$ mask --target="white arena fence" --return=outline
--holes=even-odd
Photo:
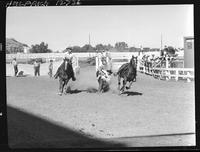
[[[6,54],[6,60],[9,64],[11,60],[12,61],[13,58],[15,58],[18,60],[26,60],[25,64],[26,63],[28,63],[27,61],[31,59],[40,58],[42,58],[46,60],[46,62],[49,62],[50,60],[51,59],[55,61],[57,59],[62,59],[64,55],[64,53],[35,53],[25,54],[21,53],[19,54]],[[124,63],[128,62],[132,55],[137,56],[138,54],[138,52],[110,52],[111,56],[112,59],[113,57],[113,63],[112,61],[113,66],[113,70],[117,71],[120,66]],[[80,69],[79,62],[78,62],[80,58],[85,58],[96,57],[96,60],[98,55],[97,53],[73,53],[76,58],[76,60],[73,65],[73,67],[75,71],[76,74],[80,72]],[[99,62],[96,61],[96,68],[96,70],[99,65]],[[120,60],[122,61],[119,61]]]
[[[47,60],[59,58],[63,58],[64,57],[64,53],[32,53],[28,54],[6,54],[6,60],[12,60],[13,58],[20,59],[32,59],[39,58],[43,58]],[[92,57],[96,55],[96,53],[73,53],[75,56],[79,58],[84,57]]]
[[[149,72],[145,70],[145,66],[141,63],[141,59],[140,58],[143,54],[140,55],[140,57],[138,52],[110,52],[111,58],[112,58],[111,63],[113,72],[116,72],[122,64],[129,62],[132,56],[132,55],[137,56],[138,56],[138,64],[137,70],[142,73],[146,73],[155,77],[159,77],[157,78],[161,79],[165,78],[166,80],[173,79],[173,77],[176,81],[180,79],[178,78],[187,79],[188,82],[194,79],[194,69],[192,68],[165,68],[159,67],[151,68],[150,67]],[[41,58],[45,58],[47,62],[48,61],[51,59],[55,60],[57,58],[63,58],[64,54],[65,53],[36,53],[32,54],[6,54],[6,60],[12,60],[13,58],[22,59],[28,59]],[[80,68],[78,62],[80,57],[81,58],[96,57],[96,71],[99,66],[101,61],[97,53],[73,53],[76,57],[76,61],[75,61],[73,66],[75,70],[75,71],[79,72]]]
[[[185,79],[188,81],[186,82],[191,82],[191,80],[194,80],[194,68],[163,68],[161,67],[149,68],[149,70],[146,70],[144,65],[139,62],[139,65],[137,70],[142,73],[144,73],[152,76],[159,79],[163,79],[167,80],[174,79],[177,81],[180,79]]]
[[[171,79],[175,79],[177,81],[180,79],[178,78],[187,79],[188,83],[189,82],[194,79],[194,69],[192,68],[154,68],[153,71],[155,71],[151,74],[155,77],[164,78],[167,80]]]
[[[54,61],[59,58],[63,58],[64,54],[65,53],[35,53],[25,54],[22,53],[18,54],[6,54],[6,59],[7,61],[11,61],[14,57],[15,58],[19,60],[21,59],[25,60],[29,61],[27,60],[38,58],[44,58],[48,63],[50,59],[54,60]],[[129,61],[132,56],[132,55],[137,56],[138,56],[138,52],[110,52],[111,58],[113,59],[112,62],[114,70],[116,70],[124,63],[129,62]],[[88,52],[86,53],[72,53],[77,57],[77,61],[79,61],[79,58],[85,58],[96,57],[96,70],[101,61],[97,61],[98,53],[92,53]],[[77,64],[76,66],[79,67]],[[76,63],[78,64],[78,62]]]
[[[26,54],[21,53],[17,54],[6,54],[6,59],[8,60],[12,60],[13,58],[22,59],[30,59],[41,58],[50,59],[59,58],[63,58],[64,54],[65,53],[34,53]],[[138,54],[138,52],[110,52],[111,56],[115,57],[120,56],[118,57],[123,56],[130,56],[132,55],[137,56]],[[96,57],[97,55],[97,53],[93,53],[86,52],[84,53],[72,53],[79,58]]]

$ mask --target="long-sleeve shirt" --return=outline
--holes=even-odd
[[[17,66],[18,64],[16,60],[13,60],[12,63],[13,66]]]
[[[34,62],[34,68],[39,67],[40,67],[40,63],[38,62]]]
[[[71,59],[75,56],[71,53],[66,52],[64,55],[66,56],[64,57],[70,60],[73,60]]]

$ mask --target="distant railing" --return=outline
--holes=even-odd
[[[189,82],[192,80],[194,80],[194,69],[192,68],[149,68],[149,71],[145,71],[145,67],[140,66],[138,69],[139,72],[145,73],[159,79],[163,79],[167,80],[174,79],[177,81],[181,78],[182,79],[186,79],[188,83]]]
[[[30,53],[28,54],[20,53],[18,54],[6,54],[6,59],[9,60],[14,58],[21,59],[26,59],[43,58],[48,59],[59,58],[63,58],[64,54],[65,53]],[[111,56],[115,58],[116,57],[129,57],[133,55],[136,56],[139,54],[136,52],[110,52]],[[97,53],[93,52],[85,52],[83,53],[72,53],[76,56],[80,58],[83,57],[93,57],[97,56]]]
[[[48,59],[55,58],[62,58],[64,57],[64,53],[31,53],[29,54],[6,54],[6,59],[11,59],[15,58],[20,59],[27,59],[42,58]],[[96,53],[74,53],[75,56],[80,57],[91,57],[96,55]]]

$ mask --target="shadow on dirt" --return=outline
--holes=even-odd
[[[70,94],[75,94],[83,92],[83,90],[80,90],[76,89],[74,90],[67,90],[66,94],[67,93]]]
[[[142,94],[143,93],[129,91],[126,91],[121,94],[127,94],[125,95],[129,96],[142,95]]]
[[[99,91],[96,89],[91,87],[86,89],[87,90],[78,90],[80,89],[71,90],[70,86],[69,88],[68,86],[66,93],[69,94],[75,94],[83,92],[90,93],[96,93]]]
[[[26,77],[31,75],[27,74],[23,74],[23,75],[11,76],[5,76],[8,77]]]
[[[31,75],[25,74],[21,75],[17,75],[17,77],[26,77]]]
[[[8,124],[8,141],[10,148],[103,148],[108,147],[106,148],[112,147],[110,148],[119,147],[126,147],[126,145],[119,142],[110,141],[106,141],[102,139],[98,139],[90,136],[85,133],[84,132],[79,130],[75,131],[75,130],[67,126],[62,126],[58,124],[60,123],[53,123],[44,118],[25,112],[10,106],[8,106],[7,108],[8,118],[7,116]]]
[[[91,88],[87,88],[85,91],[88,93],[97,93],[99,91],[95,88],[89,87]]]

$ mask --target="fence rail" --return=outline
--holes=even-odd
[[[188,83],[189,82],[193,79],[194,79],[194,69],[192,68],[149,68],[149,71],[145,70],[145,66],[139,66],[138,69],[139,72],[146,73],[146,74],[151,75],[160,79],[164,79],[168,80],[171,79],[175,79],[177,81],[180,79],[178,78],[187,79]]]
[[[64,55],[64,53],[35,53],[25,54],[22,53],[18,54],[6,54],[6,59],[8,59],[6,60],[15,58],[20,59],[24,59],[41,58],[62,58]],[[115,58],[116,57],[131,57],[132,55],[136,56],[139,54],[136,52],[110,52],[111,56]],[[76,56],[80,58],[81,57],[93,57],[97,56],[97,53],[93,52],[85,52],[83,53],[72,53]]]

